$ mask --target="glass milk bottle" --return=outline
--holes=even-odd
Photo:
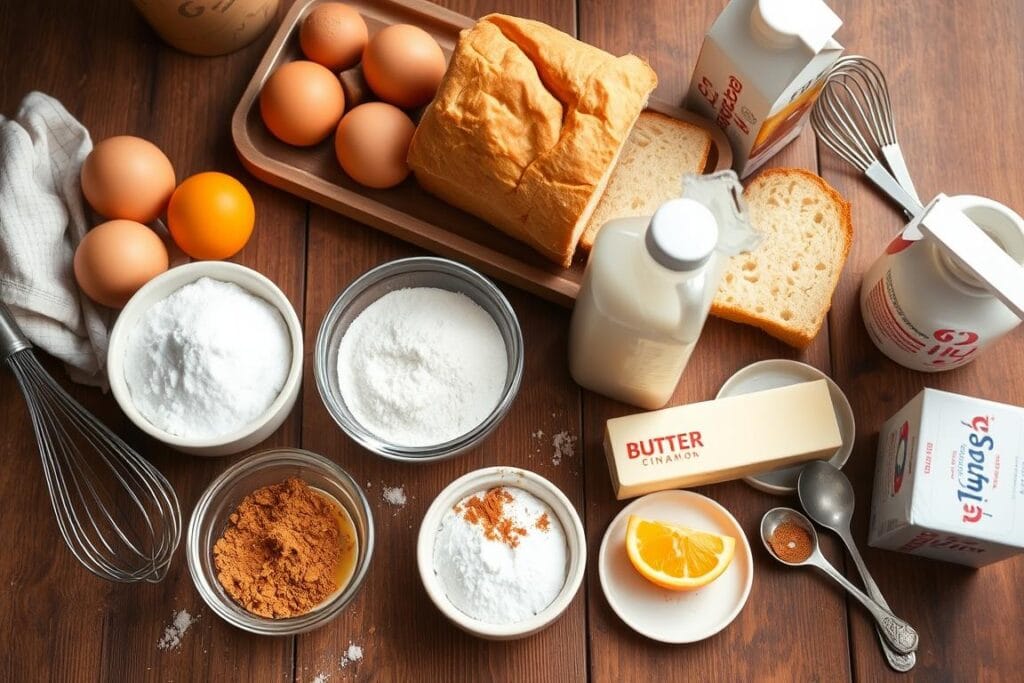
[[[915,220],[901,235],[896,237],[864,276],[859,296],[865,326],[873,342],[890,359],[910,369],[926,372],[950,370],[973,361],[983,347],[1008,333],[1020,323],[1020,319],[954,255],[941,248],[936,238],[919,234]],[[998,202],[980,196],[960,195],[941,199],[961,211],[986,234],[1017,264],[1024,265],[1024,220],[1016,213]],[[985,236],[979,233],[967,245],[976,245]],[[920,219],[926,223],[929,219],[927,212]],[[995,266],[989,261],[990,272]]]
[[[670,399],[700,334],[718,284],[710,282],[709,264],[718,240],[718,223],[709,209],[693,199],[674,199],[662,205],[653,216],[616,219],[603,226],[595,241],[571,320],[569,358],[571,375],[581,386],[624,402],[648,409],[660,408]]]

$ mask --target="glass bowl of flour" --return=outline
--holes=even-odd
[[[494,430],[507,413],[519,389],[523,370],[523,339],[517,317],[507,299],[491,281],[466,266],[443,258],[417,257],[388,262],[369,271],[349,285],[332,304],[319,330],[314,355],[316,385],[329,413],[342,430],[364,448],[383,457],[404,461],[426,461],[448,458],[475,448]]]
[[[130,300],[120,314],[110,336],[107,359],[108,377],[113,395],[126,416],[141,430],[177,450],[195,455],[218,456],[240,452],[265,440],[284,422],[296,401],[302,376],[303,350],[302,327],[288,298],[273,282],[254,270],[230,262],[202,261],[172,268],[146,284]]]

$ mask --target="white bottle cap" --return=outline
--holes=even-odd
[[[699,202],[691,199],[682,198],[671,200],[661,205],[651,219],[645,238],[645,244],[650,255],[659,264],[673,271],[691,271],[702,267],[712,255],[718,240],[718,225],[711,211]]]
[[[842,24],[842,20],[821,0],[757,0],[750,18],[751,28],[755,37],[767,47],[775,49],[784,49],[792,47],[801,42],[815,54],[821,51]]]

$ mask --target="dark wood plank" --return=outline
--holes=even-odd
[[[59,537],[22,400],[9,373],[0,373],[0,449],[8,466],[0,469],[0,495],[7,511],[0,518],[0,535],[15,540],[0,560],[0,643],[0,676],[5,680],[246,680],[292,677],[293,639],[258,639],[228,626],[207,610],[192,585],[183,553],[179,549],[167,580],[158,585],[113,585],[91,576],[70,556]],[[11,116],[24,93],[36,88],[56,96],[89,128],[95,140],[123,132],[147,137],[163,148],[174,164],[180,179],[202,170],[223,170],[241,179],[254,195],[258,220],[253,239],[234,260],[261,271],[281,286],[301,315],[303,311],[306,209],[303,203],[270,189],[246,176],[235,158],[229,135],[230,114],[269,37],[269,33],[241,52],[223,58],[201,59],[181,54],[163,45],[128,3],[54,2],[2,3],[0,15],[0,111]],[[109,395],[77,387],[72,392],[107,423],[145,453],[166,473],[179,494],[186,525],[195,501],[205,487],[233,459],[207,459],[178,454],[142,437],[124,418]],[[177,651],[159,651],[155,645],[179,608],[199,616]],[[298,409],[282,428],[259,448],[298,443],[301,415]],[[47,365],[63,381],[63,370],[55,362]]]
[[[1013,1],[945,4],[918,0],[899,3],[861,3],[844,0],[833,5],[846,22],[842,34],[850,52],[867,55],[879,64],[888,78],[900,141],[921,196],[926,200],[938,192],[982,194],[1024,211],[1020,150],[1024,144],[1024,123],[1011,111],[1024,97],[1020,69],[1024,56],[1018,37],[1024,28],[1024,7]],[[926,386],[1019,405],[1024,404],[1024,389],[1018,369],[1024,366],[1024,336],[1019,329],[966,368],[934,375],[911,372],[891,362],[875,349],[864,331],[858,303],[860,279],[902,223],[900,213],[826,149],[821,150],[822,173],[852,202],[856,237],[830,320],[836,378],[847,392],[857,418],[858,444],[847,470],[857,491],[854,537],[865,549],[878,433],[881,424]],[[1011,680],[1024,668],[1024,650],[1002,636],[1024,621],[1018,587],[1024,580],[1024,562],[1019,558],[976,571],[954,565],[869,548],[864,557],[894,610],[920,630],[921,644],[915,678],[926,680]],[[874,681],[898,678],[884,664],[874,633],[862,610],[851,607],[852,662],[857,679]]]
[[[579,455],[553,465],[551,437],[561,430],[579,436],[579,391],[566,372],[567,317],[563,309],[512,288],[503,286],[520,320],[525,339],[526,361],[521,391],[509,415],[488,441],[475,451],[449,461],[420,465],[390,462],[365,452],[341,433],[313,388],[312,363],[307,363],[302,439],[303,446],[340,462],[364,487],[373,507],[377,537],[373,566],[360,593],[345,613],[327,627],[299,637],[296,655],[296,681],[308,681],[319,673],[370,680],[584,680],[586,672],[585,592],[582,588],[564,616],[549,629],[529,639],[502,643],[484,641],[465,634],[445,620],[428,598],[419,580],[414,547],[422,516],[439,491],[458,476],[481,467],[508,464],[530,469],[554,481],[583,513],[582,463]],[[344,287],[369,268],[390,260],[424,252],[316,206],[311,209],[306,320],[307,358],[311,358],[314,337],[326,310]],[[507,0],[495,2],[447,2],[442,4],[472,17],[498,11],[541,19],[570,32],[574,26],[574,4]],[[383,486],[403,486],[408,502],[399,508],[383,501]],[[351,642],[363,647],[364,659],[341,668],[338,661]]]
[[[833,588],[808,572],[795,572],[782,567],[765,553],[757,535],[761,516],[770,507],[795,504],[795,500],[761,493],[739,481],[694,489],[720,503],[736,516],[750,541],[754,560],[754,584],[746,606],[734,623],[713,638],[688,646],[666,646],[637,635],[618,619],[603,596],[595,566],[597,550],[608,524],[627,503],[614,501],[602,445],[604,423],[610,418],[639,411],[584,391],[584,423],[587,490],[587,525],[591,570],[588,576],[591,672],[594,680],[651,679],[738,680],[836,680],[849,677],[849,665],[844,653],[847,641],[845,603]],[[665,1],[631,4],[583,0],[580,5],[580,38],[616,53],[631,51],[649,60],[659,76],[658,98],[670,102],[682,102],[705,32],[725,3],[678,3]],[[712,399],[724,381],[737,369],[756,360],[779,357],[799,359],[829,372],[830,366],[827,329],[803,352],[798,352],[752,328],[710,318],[670,405]],[[817,169],[813,135],[809,130],[769,163],[773,166]],[[834,643],[836,657],[820,657],[822,643]],[[825,550],[835,558],[838,545],[823,538]],[[785,658],[771,654],[786,652]]]
[[[583,391],[572,383],[565,366],[567,312],[505,287],[522,322],[528,354],[521,397],[497,433],[478,451],[450,462],[417,467],[384,462],[360,450],[339,433],[319,401],[308,362],[301,403],[284,427],[259,448],[297,443],[335,458],[364,483],[376,509],[379,543],[371,577],[350,610],[330,626],[297,639],[254,638],[227,626],[205,609],[194,590],[180,551],[168,580],[157,586],[119,586],[94,579],[69,556],[57,532],[23,403],[9,374],[0,372],[0,452],[11,465],[0,469],[0,535],[15,540],[0,560],[0,675],[5,680],[308,680],[321,671],[335,678],[411,679],[580,680],[590,671],[593,678],[842,679],[880,680],[889,676],[868,621],[819,578],[774,565],[754,543],[755,583],[746,609],[726,632],[695,646],[669,647],[645,641],[619,622],[603,598],[593,563],[604,528],[623,504],[613,501],[600,441],[604,420],[633,410]],[[36,88],[55,95],[100,138],[128,132],[151,138],[166,150],[181,176],[214,168],[240,176],[254,194],[258,217],[255,238],[235,260],[264,272],[282,287],[306,322],[307,359],[320,321],[333,298],[349,282],[372,265],[419,251],[320,209],[312,209],[306,270],[306,205],[245,176],[234,157],[228,133],[229,116],[270,35],[226,58],[196,59],[165,48],[126,3],[49,2],[0,4],[0,111],[11,115],[24,92]],[[889,75],[903,146],[921,192],[976,192],[1024,210],[1017,152],[1024,142],[1024,125],[1004,108],[1024,95],[1016,65],[1024,63],[1024,48],[1014,39],[1024,26],[1024,12],[1011,0],[937,8],[924,0],[880,5],[833,0],[846,23],[839,36],[851,51],[872,55]],[[466,636],[442,619],[420,588],[412,550],[421,514],[446,482],[474,468],[500,462],[524,466],[556,481],[584,514],[591,549],[588,582],[562,620],[545,633],[518,643],[489,643]],[[858,444],[848,470],[859,494],[855,536],[864,545],[879,424],[925,385],[1021,404],[1024,388],[1005,368],[1020,367],[1024,354],[1019,331],[970,367],[937,377],[911,373],[887,361],[867,342],[856,301],[860,277],[901,222],[893,209],[823,150],[821,172],[853,202],[857,236],[826,331],[806,353],[797,353],[751,329],[711,320],[672,403],[709,399],[729,374],[751,360],[791,356],[834,371],[858,415]],[[1021,623],[1016,587],[1024,578],[1024,563],[1017,559],[978,571],[868,549],[866,558],[894,606],[923,634],[917,678],[1008,680],[1024,665],[1024,652],[993,637]],[[579,0],[580,37],[615,52],[633,51],[649,58],[661,78],[660,99],[680,101],[704,32],[724,2],[692,6],[661,1],[642,5]],[[203,487],[233,459],[204,459],[176,454],[147,440],[130,427],[108,395],[74,386],[72,393],[157,462],[177,488],[186,517]],[[518,0],[479,2],[453,0],[445,5],[475,17],[496,10],[539,18],[574,33],[577,26],[574,4]],[[733,511],[753,542],[762,511],[783,501],[734,482],[700,489]],[[200,616],[177,651],[159,652],[155,643],[177,608]],[[808,133],[773,162],[816,169],[816,151]],[[561,430],[581,437],[576,457],[552,464],[550,436]],[[380,497],[383,485],[405,487],[409,502],[392,508]],[[350,642],[364,647],[364,660],[340,669],[340,656]],[[825,537],[827,555],[839,559],[839,546]],[[845,652],[849,617],[852,654]]]

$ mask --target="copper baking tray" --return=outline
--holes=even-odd
[[[297,38],[299,23],[312,6],[324,0],[298,0],[288,12],[242,96],[232,118],[232,135],[239,157],[247,170],[262,181],[342,214],[432,252],[467,264],[486,274],[564,306],[572,306],[582,279],[584,263],[582,256],[569,270],[559,267],[484,222],[437,199],[420,188],[412,177],[396,188],[380,191],[360,186],[345,175],[335,159],[332,137],[312,148],[292,147],[274,138],[261,123],[257,97],[267,77],[281,64],[302,57]],[[367,22],[371,35],[385,25],[405,22],[422,27],[437,40],[447,55],[451,54],[461,30],[472,25],[475,20],[422,0],[346,0],[347,4],[359,11]],[[648,108],[708,129],[713,141],[706,173],[730,166],[731,152],[725,135],[713,123],[678,108],[652,100]]]

